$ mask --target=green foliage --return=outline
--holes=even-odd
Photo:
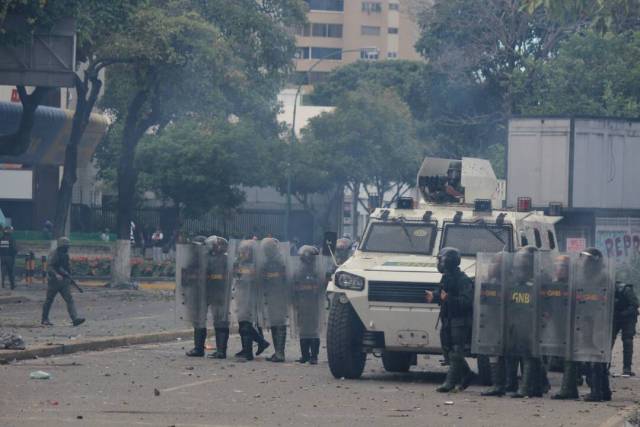
[[[324,114],[312,119],[303,134],[303,147],[312,161],[314,168],[321,171],[338,183],[363,183],[375,185],[381,190],[393,183],[407,182],[413,185],[413,178],[421,157],[415,139],[411,114],[407,106],[395,92],[377,87],[362,87],[361,90],[345,93],[333,112]]]
[[[640,113],[640,32],[620,34],[602,37],[594,32],[586,32],[580,34],[576,34],[562,44],[554,58],[544,61],[533,61],[523,70],[514,73],[514,91],[517,95],[519,112],[523,114],[592,115],[637,117]]]
[[[263,137],[254,124],[241,122],[235,123],[220,120],[208,125],[204,125],[193,120],[185,120],[170,125],[159,134],[145,137],[138,148],[136,156],[140,178],[141,188],[155,191],[159,197],[168,199],[182,208],[187,215],[196,216],[216,208],[232,209],[237,206],[245,199],[238,185],[266,185],[265,179],[270,173],[263,160],[268,157],[268,151],[274,147],[268,146],[280,143]]]

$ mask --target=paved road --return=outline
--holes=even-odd
[[[444,378],[435,358],[421,360],[415,372],[400,375],[385,373],[379,360],[370,358],[363,379],[354,381],[336,380],[330,375],[324,354],[318,366],[300,365],[292,361],[298,354],[290,340],[287,363],[274,365],[261,358],[251,363],[186,358],[182,355],[189,342],[141,346],[22,362],[0,366],[0,425],[5,426],[225,426],[229,425],[294,426],[332,425],[341,426],[600,426],[622,408],[640,400],[640,379],[613,379],[614,401],[608,404],[596,404],[580,402],[559,402],[548,399],[484,398],[480,396],[481,387],[473,386],[465,393],[446,395],[435,393],[434,388]],[[42,369],[52,374],[51,380],[29,380],[29,372]],[[231,353],[239,349],[239,339],[235,335],[231,339]],[[560,378],[558,374],[551,374],[553,389],[557,389]]]
[[[41,313],[46,291],[45,285],[38,284],[27,287],[20,286],[17,291],[6,295],[27,297],[26,302],[20,303],[0,304],[0,330],[17,334],[22,336],[28,347],[39,344],[60,343],[83,339],[167,331],[177,329],[184,329],[185,325],[176,321],[174,313],[174,300],[172,291],[133,291],[102,289],[87,286],[84,293],[73,292],[79,315],[87,319],[86,323],[78,327],[72,327],[63,299],[58,294],[49,316],[55,327],[42,327],[40,323]]]

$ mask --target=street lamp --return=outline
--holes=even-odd
[[[298,98],[299,98],[304,83],[302,81],[298,86],[295,94],[294,101],[292,123],[290,138],[290,146],[288,151],[287,174],[287,182],[286,205],[284,228],[284,240],[289,242],[290,223],[289,225],[292,206],[291,198],[292,180],[291,172],[292,150],[293,144],[297,142],[297,137],[295,131]],[[368,47],[366,48],[350,49],[335,51],[321,58],[320,58],[309,67],[306,72],[307,76],[307,82],[310,82],[311,73],[315,67],[323,61],[331,58],[340,54],[355,52],[366,52],[369,59],[371,53],[379,54],[379,49],[375,47]]]

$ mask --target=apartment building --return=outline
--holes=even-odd
[[[312,83],[322,78],[324,74],[340,66],[360,60],[388,60],[398,59],[417,60],[421,58],[414,47],[419,35],[419,29],[410,10],[409,0],[306,0],[309,6],[308,24],[296,30],[297,57],[296,64],[296,71],[300,76],[301,81]]]

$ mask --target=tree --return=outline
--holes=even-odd
[[[153,3],[135,12],[127,29],[114,40],[114,49],[127,52],[136,60],[113,69],[109,75],[112,82],[105,97],[104,105],[113,111],[122,127],[120,143],[118,173],[118,248],[115,273],[120,275],[112,280],[118,284],[129,281],[128,252],[129,226],[132,216],[137,176],[135,165],[136,147],[146,132],[153,127],[160,131],[170,123],[186,116],[213,117],[227,117],[230,112],[242,119],[251,114],[264,120],[275,113],[275,93],[290,68],[295,46],[285,27],[304,21],[303,2],[296,0],[275,0],[257,2],[253,0],[204,2],[192,0],[166,0]]]
[[[514,90],[519,100],[518,111],[524,114],[569,115],[596,115],[628,117],[637,117],[640,113],[640,46],[640,32],[631,32],[603,37],[591,30],[580,34],[576,34],[561,44],[557,54],[551,59],[533,62],[514,75]]]
[[[354,201],[359,200],[359,191],[361,187],[368,192],[368,186],[373,186],[380,197],[395,186],[397,197],[401,195],[403,187],[413,186],[415,173],[422,158],[413,131],[413,123],[409,109],[396,93],[391,90],[377,87],[367,87],[355,92],[345,93],[333,112],[323,114],[310,120],[308,127],[303,132],[303,146],[309,151],[315,166],[322,171],[326,171],[336,185],[340,198],[343,186],[348,185],[354,194]]]

